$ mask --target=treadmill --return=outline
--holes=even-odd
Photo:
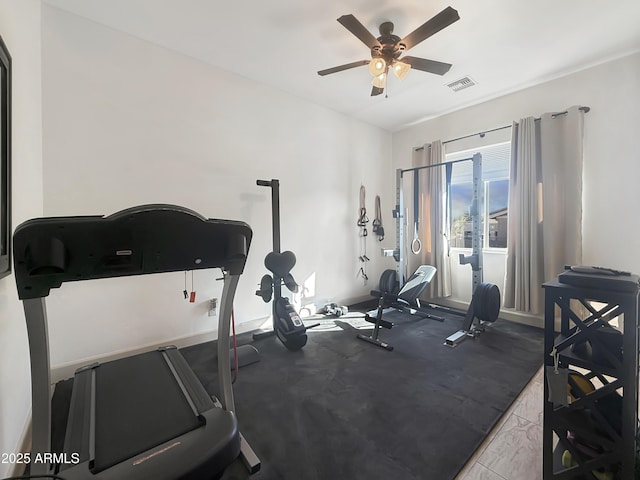
[[[259,469],[260,462],[239,432],[235,413],[231,376],[229,341],[232,304],[239,277],[244,269],[252,236],[251,228],[243,222],[205,218],[193,211],[175,205],[155,204],[135,207],[107,216],[52,217],[29,220],[17,227],[14,233],[14,262],[18,296],[23,301],[30,350],[32,397],[32,434],[31,475],[55,475],[63,479],[219,479],[229,465],[241,458],[251,474]],[[74,378],[63,452],[52,452],[51,435],[52,421],[50,364],[45,297],[65,282],[211,268],[222,268],[224,281],[218,327],[217,356],[220,400],[210,397],[176,347],[170,346],[109,362],[92,364],[77,370]]]

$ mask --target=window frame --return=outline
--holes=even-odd
[[[0,250],[0,278],[7,276],[11,273],[11,156],[11,57],[5,43],[0,35],[0,223],[0,233],[1,237]]]

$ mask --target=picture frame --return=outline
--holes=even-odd
[[[11,237],[12,233],[11,224],[11,57],[5,43],[0,35],[0,278],[7,276],[11,273]]]

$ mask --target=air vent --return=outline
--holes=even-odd
[[[476,85],[476,83],[470,76],[466,76],[451,83],[447,84],[447,86],[456,92],[472,86]]]

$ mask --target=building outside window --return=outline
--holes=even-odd
[[[487,146],[450,153],[445,156],[445,161],[449,162],[471,157],[476,153],[482,153],[482,184],[480,188],[479,206],[482,220],[482,242],[483,248],[506,248],[507,236],[508,205],[510,152],[511,148],[510,142],[503,142]],[[450,238],[452,247],[471,248],[471,236],[472,232],[470,208],[472,201],[472,161],[454,163],[452,167],[450,209],[451,227]]]

